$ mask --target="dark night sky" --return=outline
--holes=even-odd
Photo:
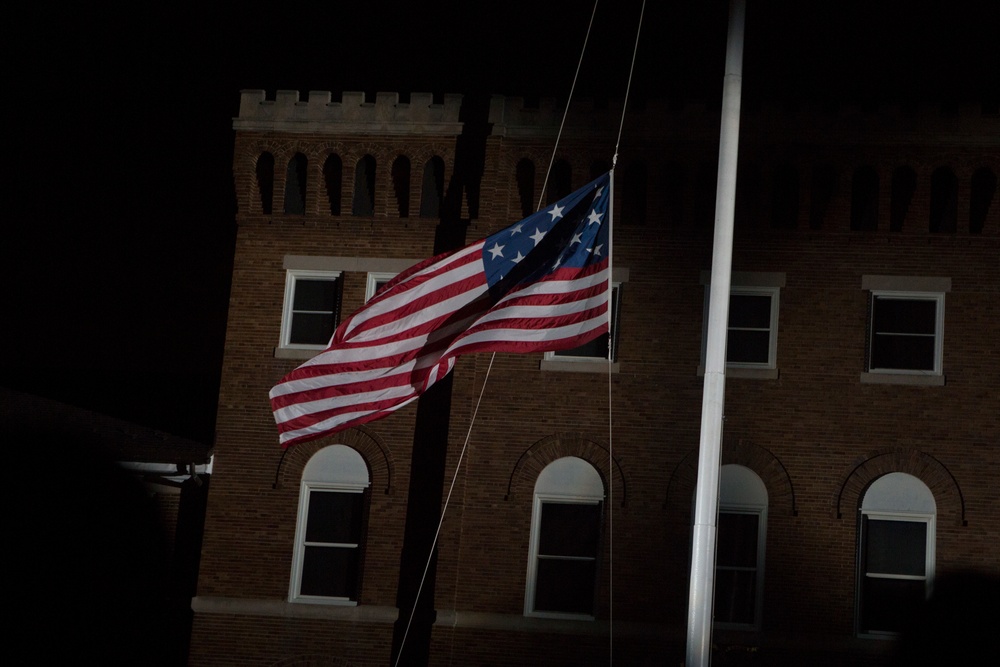
[[[0,383],[208,442],[212,432],[235,230],[231,169],[233,135],[230,120],[238,113],[239,89],[346,90],[561,96],[568,93],[593,4],[582,1],[573,15],[555,10],[572,4],[513,0],[486,11],[487,2],[409,2],[252,4],[230,3],[208,9],[183,3],[35,4],[8,27],[6,93],[8,119],[4,229],[0,259],[5,270]],[[771,97],[865,102],[998,100],[1000,91],[1000,2],[804,2],[748,0],[743,99]],[[660,2],[647,6],[632,92],[637,98],[716,99],[721,95],[727,14],[726,2]],[[623,96],[641,0],[603,1],[580,75],[577,95]]]

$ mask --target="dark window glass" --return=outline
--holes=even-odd
[[[553,503],[543,503],[541,512],[534,609],[538,611],[586,614],[593,614],[596,585],[597,559],[600,540],[601,504]]]
[[[310,595],[356,599],[358,586],[364,498],[363,493],[355,493],[314,490],[310,492],[300,590],[301,595]]]
[[[759,515],[755,514],[720,512],[717,537],[715,600],[715,620],[720,622],[750,624],[754,623],[756,614],[758,538]]]
[[[937,313],[937,301],[927,299],[900,299],[875,295],[872,306],[872,324],[870,369],[920,370],[935,370],[935,360]]]
[[[310,494],[306,534],[306,542],[317,542],[351,544],[355,545],[360,541],[363,494],[359,493],[351,493],[313,490]]]
[[[295,281],[289,336],[289,344],[316,345],[325,345],[329,342],[339,318],[340,280],[299,279]]]
[[[727,340],[727,363],[747,363],[768,364],[770,355],[771,295],[731,294],[730,299]]]
[[[922,606],[926,593],[926,555],[927,523],[920,521],[901,521],[874,519],[864,516],[862,526],[862,560],[861,603],[859,607],[859,630],[864,633],[873,632],[898,632],[905,629],[913,612]]]
[[[926,554],[927,524],[923,522],[909,521],[874,520],[868,518],[866,551],[867,573],[926,576]]]

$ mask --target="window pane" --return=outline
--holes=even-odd
[[[716,573],[714,615],[716,621],[720,622],[754,624],[755,606],[756,571],[740,571],[720,569]]]
[[[363,499],[362,493],[349,493],[315,490],[310,492],[305,541],[311,542],[356,544],[360,542]]]
[[[730,330],[727,335],[727,363],[758,363],[765,364],[769,362],[770,342],[770,331],[763,331]]]
[[[752,328],[770,329],[771,297],[764,295],[732,294],[730,298],[729,315],[729,327]]]
[[[877,369],[934,370],[935,340],[934,336],[909,336],[875,335],[872,342],[872,356],[871,367]]]
[[[335,309],[337,297],[337,280],[319,280],[297,279],[295,285],[293,304],[293,310],[300,311],[320,311],[331,312]]]
[[[608,334],[603,334],[595,339],[578,347],[566,350],[555,351],[555,356],[593,357],[599,359],[606,359],[608,352]]]
[[[896,521],[867,519],[866,524],[867,530],[865,551],[866,559],[866,573],[926,576],[927,524],[921,521]]]
[[[757,545],[759,516],[755,514],[729,513],[721,512],[718,519],[717,548],[716,560],[718,566],[726,566],[756,568],[758,551]]]
[[[305,547],[302,570],[300,593],[304,595],[311,595],[355,599],[357,589],[359,548],[322,547]]]
[[[539,555],[556,556],[572,556],[596,558],[600,525],[601,504],[543,503],[540,527],[539,546]]]
[[[885,333],[935,334],[937,301],[932,300],[910,299],[898,299],[876,296],[873,305],[873,332]]]
[[[866,577],[862,582],[862,603],[858,629],[862,632],[898,632],[905,629],[912,614],[917,610],[921,609],[925,598],[925,582],[921,580],[882,579]]]
[[[334,314],[312,313],[293,313],[289,342],[293,344],[326,345],[331,339],[335,326]]]
[[[593,614],[595,588],[596,560],[573,560],[539,559],[536,583],[535,611],[543,611],[588,614]]]

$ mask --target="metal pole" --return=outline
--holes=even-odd
[[[723,413],[725,388],[726,346],[731,270],[742,75],[742,59],[745,10],[745,0],[731,0],[722,109],[714,239],[711,280],[699,458],[695,505],[689,599],[686,667],[706,667],[710,664],[714,593],[714,580]]]

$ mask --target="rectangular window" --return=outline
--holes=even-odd
[[[868,371],[884,373],[941,374],[942,370],[941,360],[944,300],[944,293],[931,293],[884,291],[871,291],[868,360]]]
[[[755,288],[733,287],[730,293],[727,339],[727,365],[735,366],[775,368],[778,304],[778,288]]]
[[[328,344],[339,321],[342,289],[341,272],[288,270],[286,274],[286,282],[280,347],[298,349],[323,349]]]
[[[727,329],[726,364],[728,369],[745,369],[748,377],[757,377],[756,373],[763,372],[766,377],[776,377],[777,338],[780,286],[758,286],[733,284],[730,289]],[[702,348],[702,368],[704,368],[708,331],[708,320],[710,296],[710,288],[706,282],[704,305]],[[751,277],[756,274],[745,274]]]
[[[533,612],[594,616],[597,557],[600,543],[601,503],[542,502],[539,527]]]
[[[759,512],[742,512],[721,510],[718,517],[714,617],[716,623],[737,626],[755,626],[757,613],[759,541],[761,521]]]
[[[898,517],[863,514],[860,553],[861,576],[859,583],[858,628],[860,634],[898,633],[905,629],[913,611],[921,608],[926,597],[928,575],[929,519],[921,517]]]
[[[609,353],[609,337],[611,342],[610,353],[612,361],[617,361],[618,326],[620,306],[620,284],[613,284],[609,305],[611,312],[611,334],[604,334],[580,346],[570,349],[545,353],[545,359],[555,359],[563,361],[584,361],[607,360]]]
[[[299,595],[347,600],[356,600],[359,576],[360,550],[364,497],[362,491],[352,492],[312,489],[309,493]]]
[[[398,273],[390,272],[368,272],[367,277],[365,301],[369,301],[381,288],[395,277]]]

